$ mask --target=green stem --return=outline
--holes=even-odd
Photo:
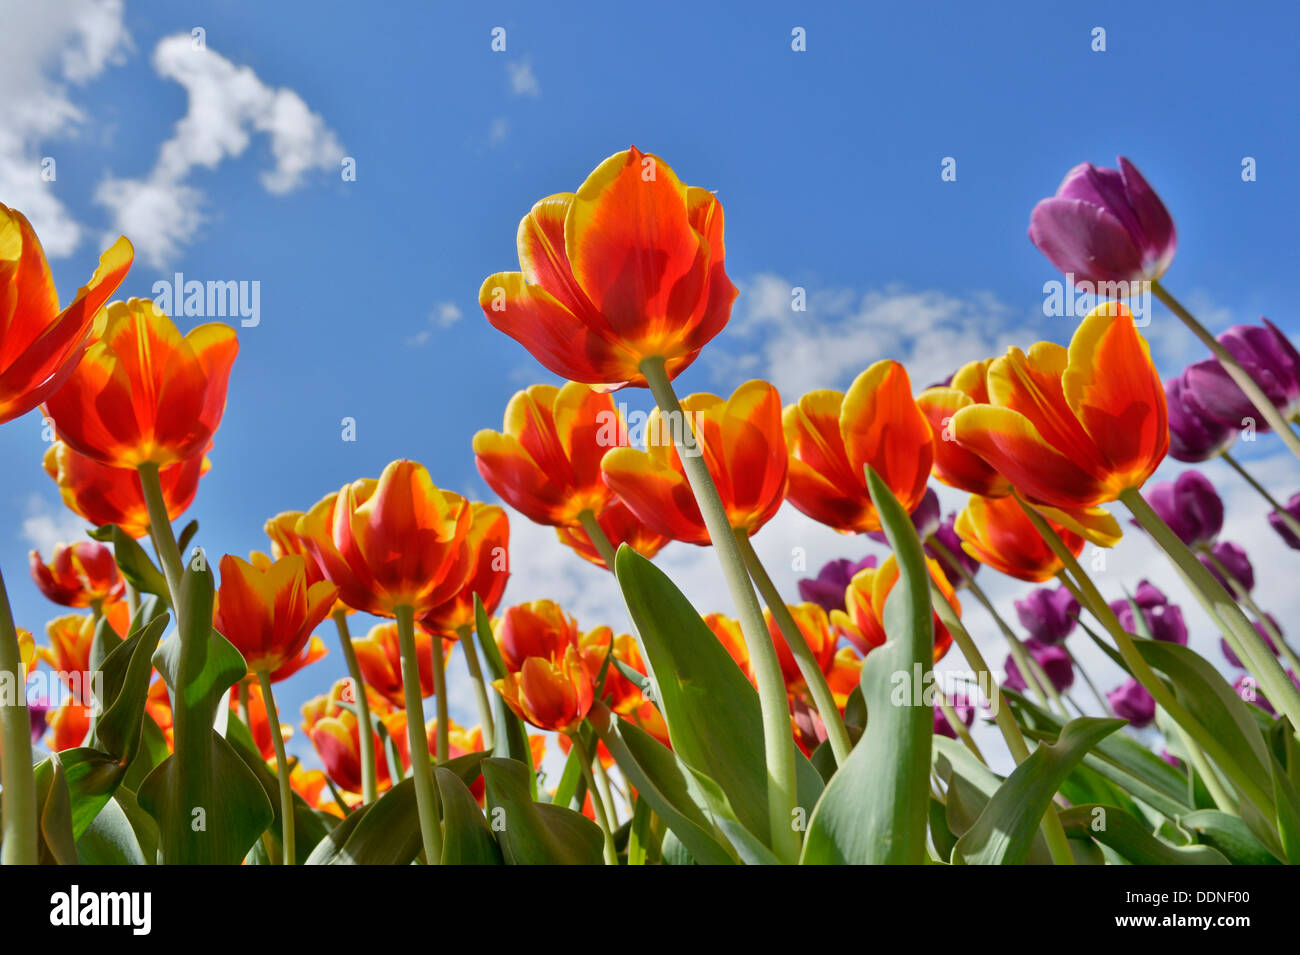
[[[762,713],[767,774],[770,844],[779,860],[794,864],[800,852],[800,837],[793,824],[797,799],[795,749],[786,690],[776,653],[723,504],[697,441],[673,388],[662,358],[647,358],[640,366],[662,414],[669,423],[684,471],[697,502],[734,603],[756,681]]]
[[[281,731],[277,708],[273,696],[272,685],[268,674],[264,669],[256,672],[267,713],[270,733],[276,756],[282,823],[282,864],[291,865],[296,862],[293,795],[290,778],[290,767]]]
[[[125,595],[131,619],[134,619],[139,609],[139,596],[138,592],[128,580],[125,584]]]
[[[441,864],[442,836],[436,801],[432,765],[426,731],[414,631],[414,611],[410,606],[398,606],[396,615],[406,715],[408,742],[424,854],[429,865]],[[436,661],[441,647],[433,653]]]
[[[1293,671],[1300,674],[1300,660],[1269,617],[1258,605],[1243,582],[1207,547],[1202,553],[1229,585],[1234,597],[1249,610],[1274,643]]]
[[[158,464],[147,462],[137,466],[150,523],[150,530],[179,622],[182,612],[180,605],[183,564],[179,549],[167,511],[161,488]]]
[[[1283,522],[1296,536],[1300,538],[1300,522],[1286,510],[1284,506],[1244,468],[1244,466],[1225,450],[1219,455],[1236,473],[1266,501]]]
[[[26,704],[26,687],[16,628],[2,575],[0,575],[0,785],[4,786],[0,798],[4,827],[0,834],[0,864],[35,865],[38,860],[37,825],[37,800],[33,766],[30,716]],[[12,699],[3,699],[9,695],[8,689],[12,689]]]
[[[796,622],[754,549],[746,530],[736,529],[735,537],[750,575],[779,628],[800,670],[824,725],[836,764],[843,765],[852,750],[852,743],[824,674]]]
[[[1224,787],[1216,771],[1203,752],[1188,735],[1183,728],[1175,724],[1175,728],[1195,770],[1200,776],[1217,808],[1232,815],[1240,815],[1240,810],[1236,802]]]
[[[378,794],[377,765],[374,744],[374,732],[371,726],[371,717],[365,684],[351,637],[346,611],[340,608],[333,611],[332,615],[338,634],[348,673],[353,686],[359,727],[360,755],[362,772],[363,806],[374,802]]]
[[[584,509],[577,515],[584,531],[611,573],[614,572],[616,553],[607,536],[599,524],[594,513],[591,509]]]
[[[598,790],[591,766],[591,758],[578,733],[573,731],[569,736],[577,753],[587,787],[593,803],[593,814],[602,834],[604,860],[607,865],[618,865],[617,853],[614,844],[611,825],[604,799]]]
[[[1152,281],[1150,285],[1153,292],[1207,347],[1233,381],[1261,414],[1272,430],[1277,433],[1293,454],[1300,460],[1300,439],[1259,385],[1240,365],[1227,349],[1157,281]]]
[[[431,651],[435,698],[436,734],[435,765],[448,761],[450,751],[449,740],[450,725],[445,666],[442,637],[435,633],[431,639]]]
[[[493,750],[495,738],[495,728],[491,706],[477,652],[471,626],[467,624],[456,629],[464,653],[467,668],[470,675],[478,709],[483,740],[483,748],[488,751]]]

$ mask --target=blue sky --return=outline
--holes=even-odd
[[[965,5],[800,4],[601,6],[597,16],[575,4],[359,4],[64,0],[33,6],[5,0],[0,200],[29,212],[46,242],[64,300],[89,276],[104,238],[125,230],[137,245],[137,263],[118,294],[151,297],[154,281],[172,277],[260,282],[260,325],[242,330],[226,416],[194,508],[202,544],[215,554],[265,548],[262,523],[405,455],[426,463],[440,485],[491,500],[474,469],[469,440],[480,427],[497,427],[510,394],[549,374],[483,319],[475,300],[484,275],[513,267],[516,223],[538,197],[575,188],[601,159],[631,143],[662,155],[687,182],[716,190],[727,214],[728,271],[743,290],[730,328],[680,381],[680,390],[729,392],[748,376],[770,377],[791,402],[802,388],[844,385],[876,358],[905,360],[919,388],[968,360],[1042,337],[1068,341],[1073,320],[1043,318],[1043,283],[1058,276],[1025,236],[1029,212],[1074,163],[1130,156],[1165,200],[1179,229],[1179,252],[1165,283],[1215,329],[1265,315],[1297,334],[1300,132],[1294,114],[1296,16],[1256,4],[1225,11],[1200,3],[1054,5],[1004,4],[995,13]],[[26,578],[27,549],[77,531],[42,471],[39,415],[0,428],[0,556],[20,624],[38,632],[57,612]],[[568,600],[586,625],[621,622],[613,584],[516,516],[515,576],[507,600],[552,595]],[[793,598],[791,548],[804,547],[810,564],[863,549],[785,509],[760,545]],[[702,551],[672,544],[661,560],[706,610],[729,608]],[[1166,375],[1203,356],[1169,314],[1158,308],[1148,334]],[[338,650],[279,690],[285,720],[344,671]],[[1286,495],[1300,488],[1300,469],[1267,439],[1240,449]],[[1235,496],[1238,536],[1272,548],[1256,502]],[[1150,564],[1142,541],[1116,551],[1111,590]],[[195,27],[218,60],[185,57]],[[789,313],[789,289],[808,289],[809,311]],[[467,689],[458,681],[454,710],[473,723]],[[40,182],[41,158],[57,160],[57,180]],[[1256,158],[1258,181],[1242,182],[1242,157]],[[357,442],[341,441],[342,418],[356,418]],[[942,158],[956,159],[957,181],[940,181]],[[340,178],[343,156],[356,159],[356,182]],[[792,28],[806,29],[806,52],[791,50]],[[1106,52],[1091,50],[1093,27],[1106,29]],[[506,51],[491,50],[493,27],[505,28]],[[648,407],[646,394],[625,392],[630,407]],[[38,119],[18,110],[40,99]],[[1006,581],[1001,600],[1024,592]],[[301,732],[291,748],[308,757]]]

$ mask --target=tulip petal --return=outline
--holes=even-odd
[[[1029,238],[1061,272],[1096,281],[1136,281],[1143,278],[1141,254],[1119,219],[1105,208],[1087,200],[1073,198],[1051,197],[1040,201],[1032,211]]]

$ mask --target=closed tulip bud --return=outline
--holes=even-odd
[[[1296,419],[1300,414],[1300,354],[1282,332],[1269,319],[1261,319],[1261,325],[1235,325],[1218,336],[1218,340],[1276,407],[1284,419]],[[1189,366],[1184,374],[1192,398],[1205,415],[1227,427],[1237,429],[1252,421],[1256,431],[1267,431],[1271,428],[1260,412],[1216,359],[1208,359]]]
[[[1024,641],[1024,647],[1041,668],[1058,692],[1062,692],[1072,686],[1074,678],[1072,659],[1062,646],[1043,644],[1031,639]],[[1027,684],[1014,658],[1009,655],[1004,664],[1005,672],[1004,687],[1023,693]]]
[[[586,716],[593,702],[593,686],[591,677],[576,647],[570,645],[561,656],[550,658],[532,656],[525,659],[519,668],[493,684],[512,711],[521,718],[540,729],[567,732],[576,728]]]
[[[1199,554],[1199,560],[1229,594],[1235,593],[1238,588],[1248,592],[1253,590],[1255,582],[1253,567],[1246,551],[1239,545],[1230,541],[1219,541],[1212,546],[1207,553]],[[1227,576],[1220,570],[1220,564],[1227,572]]]
[[[1276,512],[1271,512],[1268,517],[1269,523],[1290,548],[1300,550],[1300,540],[1283,519]],[[1300,493],[1296,493],[1288,500],[1284,509],[1296,520],[1300,520]]]
[[[1165,595],[1148,581],[1142,580],[1133,595],[1133,604],[1136,604],[1144,621],[1139,625],[1133,611],[1133,606],[1127,599],[1114,601],[1109,605],[1126,632],[1139,635],[1149,635],[1152,639],[1184,645],[1188,643],[1188,630],[1179,607],[1169,603]]]
[[[989,498],[972,496],[966,506],[957,516],[955,530],[961,541],[964,552],[996,570],[1021,580],[1037,583],[1050,579],[1063,568],[1063,564],[1036,529],[1015,497]],[[1072,554],[1076,556],[1081,553],[1085,542],[1083,537],[1049,520],[1049,524]]]
[[[1043,644],[1057,644],[1064,640],[1075,628],[1080,608],[1078,601],[1064,585],[1057,588],[1036,588],[1024,599],[1016,601],[1014,605],[1020,622],[1032,638]]]
[[[1166,381],[1165,388],[1169,419],[1170,440],[1169,455],[1177,460],[1187,463],[1200,463],[1214,457],[1232,446],[1239,432],[1239,426],[1227,426],[1208,415],[1197,401],[1185,373]]]
[[[1155,700],[1145,688],[1133,678],[1105,695],[1115,715],[1130,722],[1134,728],[1143,728],[1151,724],[1155,717]]]
[[[539,600],[516,605],[507,609],[494,624],[494,635],[505,666],[509,672],[517,672],[529,656],[551,659],[562,658],[569,647],[577,647],[580,634],[576,620],[564,612],[554,601]]]
[[[1199,472],[1190,470],[1182,473],[1173,481],[1156,484],[1145,495],[1147,502],[1161,518],[1187,546],[1194,548],[1208,547],[1213,544],[1223,526],[1224,512],[1223,502],[1209,479]]]

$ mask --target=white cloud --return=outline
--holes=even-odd
[[[526,58],[518,62],[506,62],[507,70],[512,93],[521,96],[538,97],[541,93],[540,84],[532,68],[531,60]]]
[[[83,229],[57,195],[58,182],[42,179],[42,159],[51,153],[49,144],[78,135],[86,124],[86,117],[75,101],[75,87],[95,79],[109,66],[122,62],[132,43],[123,22],[123,0],[45,0],[36,4],[12,2],[4,5],[5,28],[0,33],[0,116],[0,201],[22,211],[31,221],[50,257],[70,256],[82,239]]]
[[[153,170],[143,179],[107,177],[100,185],[94,198],[112,212],[115,228],[132,238],[139,256],[157,267],[166,264],[194,237],[204,221],[202,193],[186,182],[195,167],[213,169],[226,159],[243,155],[256,133],[267,137],[274,165],[259,176],[265,190],[278,196],[297,188],[311,172],[336,170],[344,152],[336,136],[294,90],[266,85],[248,66],[239,66],[206,47],[196,49],[189,33],[164,38],[154,51],[153,64],[159,75],[183,85],[188,97],[187,113],[175,125],[172,137],[161,145]]]
[[[406,339],[406,344],[417,347],[422,346],[431,341],[436,330],[449,328],[460,320],[463,316],[462,310],[453,302],[448,301],[436,304],[428,316],[427,320],[429,327],[423,329]]]
[[[497,117],[492,122],[489,130],[488,139],[488,146],[493,147],[498,146],[505,142],[508,136],[509,128],[508,120],[504,117]]]
[[[51,558],[54,547],[61,543],[69,543],[86,539],[86,531],[89,525],[85,520],[60,506],[52,506],[42,495],[34,493],[28,496],[24,505],[24,516],[20,528],[21,536],[47,560]]]

